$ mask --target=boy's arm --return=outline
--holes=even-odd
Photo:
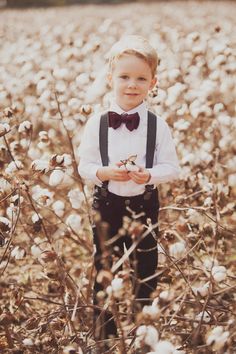
[[[99,148],[99,123],[100,125],[99,117],[93,115],[88,121],[85,127],[79,148],[79,154],[80,160],[78,168],[78,171],[82,178],[92,181],[94,183],[99,184],[102,182],[98,178],[96,174],[98,169],[102,166],[101,158]]]
[[[153,168],[146,169],[148,170],[151,176],[147,184],[157,184],[170,181],[175,179],[179,177],[180,169],[175,147],[174,142],[172,138],[170,129],[166,122],[159,118],[157,129],[157,140],[156,149],[154,157]]]

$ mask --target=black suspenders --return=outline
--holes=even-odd
[[[146,168],[152,168],[155,150],[156,142],[156,129],[157,121],[156,116],[152,112],[148,111],[148,121],[147,132],[146,155]],[[102,162],[103,166],[108,166],[109,162],[108,155],[108,114],[106,113],[101,116],[100,122],[99,137],[99,145],[101,157]],[[154,186],[152,185],[145,185],[145,194],[144,199],[149,199],[149,195],[151,195],[151,192]],[[105,198],[108,188],[108,181],[102,183],[101,192]]]

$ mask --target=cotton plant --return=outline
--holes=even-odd
[[[31,167],[33,170],[34,171],[38,171],[43,173],[47,173],[49,170],[50,169],[49,162],[48,160],[41,159],[37,159],[35,160],[31,163]]]
[[[225,331],[223,327],[221,326],[217,326],[214,328],[209,332],[208,333],[206,339],[206,344],[214,350],[214,351],[218,351],[222,349],[226,343],[230,335],[229,331]]]
[[[0,137],[1,137],[8,133],[10,130],[11,129],[9,124],[7,123],[0,123]]]
[[[13,160],[15,161],[10,162],[6,168],[5,169],[5,173],[8,175],[13,177],[15,173],[19,170],[22,170],[24,167],[24,163],[23,165],[22,161],[18,160]]]
[[[204,284],[199,284],[198,286],[194,286],[192,287],[193,293],[197,296],[205,297],[209,294],[210,288],[210,283],[209,281]]]
[[[65,212],[65,203],[61,200],[57,200],[52,204],[52,208],[57,216],[59,217],[63,217],[63,216]]]
[[[211,321],[211,314],[207,311],[202,311],[195,316],[195,321],[197,322],[208,323]],[[197,327],[197,323],[194,323],[194,327]]]
[[[146,319],[155,320],[159,318],[161,314],[161,310],[158,304],[158,303],[159,302],[154,300],[151,305],[145,305],[142,310],[142,315],[144,319]]]
[[[71,189],[68,193],[69,200],[71,205],[73,209],[80,209],[82,205],[85,200],[85,198],[83,193],[80,189],[76,188],[78,189]]]
[[[84,256],[78,257],[77,248],[70,245],[67,238],[61,237],[61,221],[66,222],[68,216],[83,213],[82,202],[75,183],[66,188],[60,184],[49,186],[49,179],[53,169],[60,169],[69,174],[72,163],[72,155],[65,156],[64,148],[68,143],[61,131],[52,85],[58,93],[62,112],[65,116],[67,129],[76,129],[72,140],[77,149],[84,126],[93,110],[99,112],[103,103],[109,102],[104,71],[100,69],[108,43],[112,43],[122,27],[128,26],[122,19],[117,23],[111,18],[103,20],[97,12],[95,23],[91,22],[96,31],[88,31],[88,26],[77,26],[73,17],[73,10],[69,9],[67,13],[70,24],[58,24],[57,12],[50,18],[52,26],[45,26],[43,22],[33,24],[38,30],[32,32],[32,23],[26,20],[21,30],[22,36],[10,29],[17,28],[19,19],[6,11],[3,21],[14,26],[6,26],[7,47],[3,45],[1,57],[7,67],[1,71],[0,101],[3,107],[8,107],[14,101],[19,108],[19,116],[12,106],[6,109],[0,124],[0,135],[2,139],[0,149],[0,161],[4,163],[0,180],[0,200],[13,192],[13,181],[30,180],[29,190],[38,212],[32,215],[27,198],[21,204],[8,198],[1,205],[0,224],[2,232],[9,234],[14,226],[13,210],[18,211],[19,204],[24,227],[33,228],[33,238],[29,244],[29,250],[22,259],[16,260],[13,253],[13,263],[4,261],[0,264],[1,272],[6,268],[1,281],[12,279],[11,285],[19,283],[24,289],[24,284],[16,276],[18,263],[30,263],[30,284],[27,279],[27,293],[30,285],[34,285],[36,271],[41,290],[54,289],[55,283],[46,285],[36,266],[39,258],[48,247],[41,230],[38,238],[35,229],[41,218],[48,229],[48,220],[53,223],[53,236],[62,247],[67,264],[78,264]],[[183,189],[180,181],[170,189],[174,197],[176,193],[183,199],[176,208],[202,207],[211,218],[213,208],[220,203],[220,225],[229,230],[235,220],[234,207],[229,205],[236,194],[235,190],[234,121],[233,113],[235,102],[234,76],[235,68],[235,55],[233,44],[232,20],[225,15],[232,7],[225,3],[221,14],[214,9],[216,26],[209,26],[208,6],[185,10],[179,6],[163,27],[163,9],[148,16],[148,25],[143,27],[144,35],[151,38],[161,58],[158,75],[161,86],[151,100],[153,110],[174,127],[173,132],[183,171],[182,178],[186,184]],[[190,317],[198,326],[201,322],[203,310],[196,305],[208,299],[219,301],[217,306],[212,308],[212,322],[206,322],[208,310],[204,311],[201,333],[206,333],[205,350],[228,352],[227,346],[231,338],[231,327],[211,328],[219,314],[223,295],[225,307],[229,304],[227,297],[232,298],[232,275],[234,270],[229,253],[231,239],[226,230],[215,226],[214,221],[206,220],[199,211],[192,209],[188,215],[186,211],[170,210],[170,214],[185,214],[185,220],[178,230],[188,246],[174,247],[172,260],[179,266],[178,260],[185,256],[181,269],[191,284],[187,286],[174,266],[169,267],[167,276],[165,272],[171,242],[161,242],[168,255],[159,246],[160,288],[156,291],[158,303],[145,309],[151,323],[155,322],[157,308],[161,308],[163,319],[172,311],[177,314],[172,320],[178,328],[184,326],[178,316]],[[151,336],[153,347],[143,350],[147,352],[166,354],[173,349],[173,354],[182,353],[171,345],[172,339],[175,344],[176,337],[171,328],[165,328],[168,337],[155,340],[155,335]],[[19,345],[26,346],[18,350],[32,349],[40,342],[42,351],[51,352],[43,333],[31,338],[25,325],[25,335],[19,338]],[[73,350],[85,351],[69,344],[68,339],[72,332],[68,325],[66,331],[58,333],[65,352]],[[18,221],[13,239],[19,241],[17,256],[25,247],[20,241],[24,234]],[[184,27],[171,25],[182,21],[187,12],[194,15],[187,32]],[[216,254],[212,256],[212,244],[218,235],[226,248],[225,254],[221,254],[220,242]],[[24,316],[29,317],[39,311],[39,302],[35,299],[31,304],[31,313],[26,306]],[[3,140],[7,139],[15,161],[20,161],[24,167],[16,166],[9,158],[9,152]],[[72,216],[68,221],[76,231],[81,229],[81,220]],[[9,326],[21,336],[23,332],[18,330],[17,323],[22,322],[17,319]],[[181,311],[179,303],[183,291],[187,301]],[[232,320],[231,315],[222,308],[227,324]],[[172,200],[166,192],[165,204],[172,208]],[[162,284],[163,279],[172,285],[169,290],[164,290]],[[198,231],[203,237],[203,243],[194,245],[199,239]],[[214,287],[220,287],[224,293],[217,295]],[[115,293],[119,293],[119,282],[114,284]],[[140,21],[135,13],[134,29]],[[158,323],[158,332],[162,332],[161,319]],[[81,24],[87,18],[82,11]],[[4,285],[0,291],[7,298]],[[187,320],[184,324],[186,333],[189,329]],[[106,32],[107,44],[101,39]],[[215,162],[217,169],[217,177],[214,171]],[[21,306],[16,312],[21,315]],[[153,24],[154,31],[148,31]],[[93,105],[86,105],[88,99]],[[2,222],[4,216],[9,222]],[[175,296],[171,299],[171,289]],[[21,193],[25,192],[23,183]],[[31,141],[31,123],[33,132]],[[57,19],[57,26],[52,25]],[[221,185],[216,186],[216,179]],[[83,328],[80,322],[79,331]],[[60,219],[53,215],[52,210]]]
[[[32,198],[40,204],[41,206],[42,207],[46,205],[47,206],[51,205],[53,201],[54,197],[54,193],[50,191],[46,188],[42,188],[42,187],[38,185],[34,185],[36,186],[32,187]]]
[[[169,250],[170,256],[176,259],[183,257],[186,253],[186,245],[184,241],[179,241],[174,243],[169,246]]]
[[[116,277],[111,281],[111,285],[109,285],[106,289],[107,294],[110,296],[114,297],[116,299],[122,299],[123,295],[124,297],[124,292],[125,288],[124,281],[122,278]]]
[[[218,265],[213,267],[211,273],[214,280],[218,283],[219,283],[225,280],[227,276],[227,269],[223,266],[218,266]]]
[[[137,328],[136,333],[135,346],[136,348],[140,348],[145,345],[151,347],[152,350],[158,342],[159,338],[159,333],[157,329],[154,326],[150,325],[142,325]]]
[[[78,233],[81,227],[81,223],[82,219],[80,215],[78,214],[71,214],[67,217],[66,222],[66,224],[74,231],[72,232]]]
[[[150,347],[151,351],[145,351],[149,354],[175,354],[180,353],[184,354],[184,352],[182,351],[178,351],[174,345],[169,341],[167,340],[163,340],[159,339],[159,333],[157,329],[153,326],[151,325],[142,325],[138,327],[136,331],[135,348],[139,349],[140,348],[146,348]]]
[[[56,169],[52,171],[49,178],[49,184],[51,187],[55,187],[63,183],[64,178],[65,176],[65,172],[61,169]]]
[[[24,121],[19,124],[18,131],[20,133],[27,133],[32,130],[33,125],[31,124],[33,123],[28,120],[26,120]]]

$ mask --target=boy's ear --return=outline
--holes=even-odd
[[[156,77],[155,75],[151,81],[150,85],[150,89],[151,91],[158,82],[157,79],[157,75]]]
[[[112,73],[110,72],[108,72],[107,77],[107,81],[108,85],[112,88]]]

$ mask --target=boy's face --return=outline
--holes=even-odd
[[[156,83],[156,77],[153,77],[150,67],[147,62],[143,59],[131,54],[123,54],[120,58],[116,60],[112,73],[108,74],[108,79],[113,89],[115,96],[116,102],[124,111],[128,111],[134,108],[143,102],[147,95],[149,90],[153,88]]]

